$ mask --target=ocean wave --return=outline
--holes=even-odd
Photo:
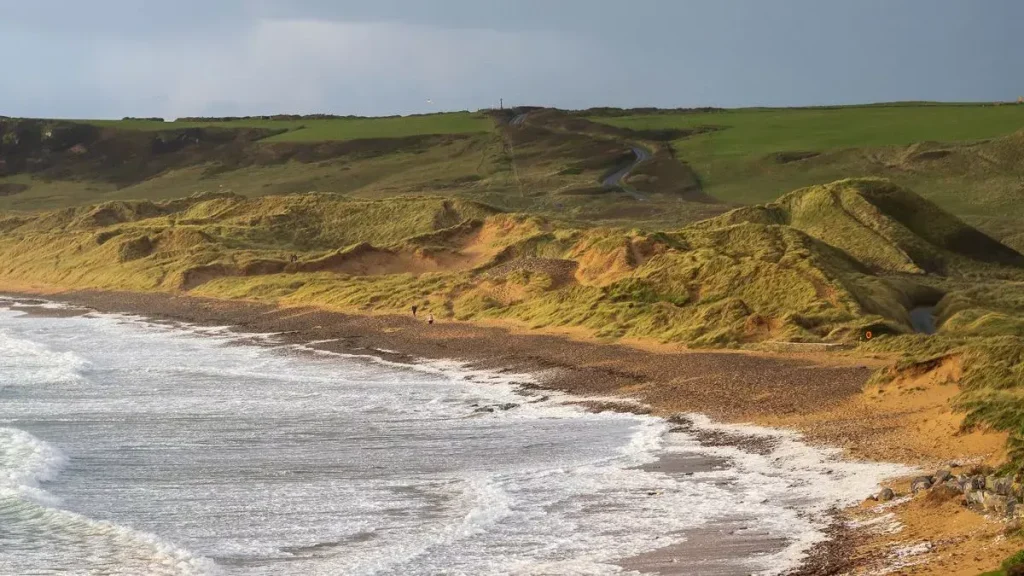
[[[10,428],[0,428],[0,496],[28,498],[44,505],[59,505],[59,500],[40,489],[40,483],[54,479],[66,463],[66,457],[55,447],[21,430]]]
[[[6,534],[14,536],[0,551],[0,573],[9,574],[35,572],[42,566],[62,566],[70,571],[87,569],[90,573],[195,576],[218,574],[217,568],[211,560],[194,555],[155,536],[109,522],[96,520],[70,511],[59,509],[60,499],[45,491],[40,484],[56,479],[68,459],[54,446],[22,430],[0,427],[0,522]],[[51,545],[41,547],[29,541],[25,547],[18,546],[20,536],[43,538]]]
[[[54,383],[81,383],[87,380],[85,373],[90,366],[89,361],[74,352],[54,350],[40,343],[25,339],[0,329],[0,387],[22,385],[44,385]],[[13,378],[12,374],[17,374],[17,378]]]

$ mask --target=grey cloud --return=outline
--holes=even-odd
[[[175,116],[208,113],[233,101],[235,109],[256,112],[316,112],[336,110],[359,114],[382,114],[421,111],[429,97],[439,109],[484,108],[516,85],[542,82],[568,87],[561,73],[570,71],[585,52],[580,40],[569,35],[540,32],[511,33],[485,29],[447,30],[412,24],[263,19],[254,21],[246,31],[223,37],[185,38],[156,42],[112,39],[95,47],[87,66],[92,87],[129,109],[133,102],[151,102],[166,94],[161,110],[131,112]]]

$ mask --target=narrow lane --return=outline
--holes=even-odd
[[[652,158],[652,153],[647,149],[641,146],[635,145],[630,147],[635,157],[634,161],[630,164],[615,172],[606,177],[602,182],[602,186],[607,189],[614,188],[618,188],[638,201],[647,201],[647,197],[625,182],[625,178],[640,164]]]

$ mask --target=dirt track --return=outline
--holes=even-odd
[[[619,188],[634,198],[639,201],[647,201],[647,197],[642,194],[625,182],[625,178],[640,164],[652,158],[651,152],[642,146],[632,145],[631,150],[635,157],[634,161],[630,164],[615,172],[606,177],[602,182],[602,186],[606,188]]]

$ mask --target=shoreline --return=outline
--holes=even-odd
[[[754,421],[782,414],[798,414],[838,406],[842,401],[858,394],[873,370],[865,363],[852,363],[846,358],[829,359],[822,355],[785,355],[723,350],[669,350],[667,346],[642,346],[577,339],[554,333],[528,333],[500,326],[441,321],[432,325],[410,316],[349,314],[308,307],[279,307],[268,304],[156,293],[97,291],[68,291],[58,292],[6,290],[0,285],[0,292],[24,299],[39,298],[90,308],[99,312],[135,314],[157,320],[182,321],[202,326],[231,326],[250,333],[274,333],[290,344],[316,343],[318,349],[343,353],[368,352],[388,360],[407,363],[417,360],[459,360],[474,369],[534,374],[544,388],[581,396],[629,396],[651,407],[651,413],[669,416],[680,413],[701,413],[723,422]]]
[[[37,297],[103,312],[134,314],[158,321],[185,322],[202,326],[226,326],[245,332],[272,334],[285,343],[302,344],[331,352],[368,355],[403,364],[412,364],[419,360],[459,360],[469,369],[533,375],[539,384],[526,387],[553,390],[582,398],[578,404],[591,409],[650,414],[667,418],[683,413],[701,413],[721,422],[762,422],[780,417],[831,413],[860,396],[872,369],[843,357],[832,359],[805,355],[757,354],[729,351],[671,351],[658,346],[645,347],[581,340],[559,335],[522,333],[502,327],[440,322],[431,326],[410,316],[361,316],[307,308],[282,308],[265,304],[147,293],[81,291],[46,294],[12,291],[6,292],[17,298]],[[825,540],[815,545],[792,574],[805,575],[835,573],[854,566],[854,530],[847,525],[848,515],[836,509]],[[665,575],[686,573],[674,558],[680,547],[670,546],[634,559],[623,559],[623,565]],[[739,537],[734,552],[755,551]],[[857,445],[855,434],[833,445]],[[720,539],[722,534],[695,534],[697,538]],[[806,440],[809,447],[823,444],[811,436]],[[598,403],[586,398],[601,397]]]

